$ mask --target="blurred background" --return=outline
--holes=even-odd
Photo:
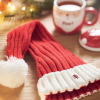
[[[49,10],[50,11],[52,11],[53,3],[54,0],[0,0],[0,23],[3,23],[5,21],[14,22],[18,21],[16,22],[20,21],[19,22],[23,20],[27,20],[31,18],[33,19],[37,19],[40,18],[40,17],[45,15],[47,13],[43,13]],[[100,0],[86,0],[87,4],[87,7],[91,7],[89,6],[95,7],[99,12],[100,5],[99,7],[100,1]],[[91,14],[88,14],[86,15],[90,17],[87,17],[87,21],[88,19],[88,18],[92,20],[94,17],[94,15],[90,13]]]

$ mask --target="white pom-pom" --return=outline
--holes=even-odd
[[[9,61],[1,61],[0,64],[0,84],[7,87],[12,88],[16,88],[20,86],[25,82],[28,69],[28,66],[23,59],[18,59],[15,57],[11,57],[7,60]]]

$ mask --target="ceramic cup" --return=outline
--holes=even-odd
[[[86,1],[84,0],[54,0],[53,12],[52,14],[53,20],[55,27],[57,30],[58,31],[61,33],[66,34],[75,34],[79,32],[82,28],[84,24],[89,25],[93,25],[97,22],[98,18],[98,13],[96,9],[92,7],[86,7]],[[59,5],[58,4],[66,1],[75,2],[81,5],[79,9],[72,9],[74,10],[68,9],[61,9]],[[86,21],[86,13],[89,13],[87,12],[93,13],[95,16],[95,20],[93,21]]]

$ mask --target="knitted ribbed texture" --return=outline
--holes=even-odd
[[[37,71],[40,79],[43,75],[44,75],[49,73],[58,71],[67,70],[71,68],[74,68],[76,66],[86,64],[85,62],[75,55],[69,51],[60,44],[54,40],[52,36],[50,34],[42,24],[38,22],[38,24],[36,26],[35,31],[34,29],[31,41],[29,48],[29,52],[34,59],[35,59],[37,67]],[[90,94],[95,93],[92,91],[100,89],[100,84],[99,86],[100,81],[97,82],[95,82],[88,85],[87,87],[83,87],[78,90],[75,90],[71,92],[65,91],[67,92],[61,93],[60,93],[52,95],[52,94],[46,97],[46,100],[61,100],[74,99],[75,97],[80,98],[81,95],[86,96],[90,91]],[[60,92],[59,90],[58,92]]]
[[[54,40],[52,36],[51,35],[42,24],[38,22],[38,23],[33,33],[31,42],[29,47],[29,51],[33,58],[36,60],[38,74],[40,79],[44,74],[46,74],[52,72],[60,71],[69,69],[79,65],[85,64],[87,64],[78,57],[69,51],[60,44]]]
[[[25,55],[28,49],[32,34],[33,29],[35,28],[35,24],[29,23],[30,24],[26,24],[22,26],[17,27],[19,28],[14,29],[10,32],[8,33],[7,38],[7,55],[8,57],[13,56],[17,58],[22,58],[20,59],[24,58]],[[32,25],[34,27],[30,28],[31,24]]]
[[[83,97],[87,95],[93,94],[95,92],[99,91],[100,87],[100,71],[95,67],[91,65],[87,64],[82,60],[78,57],[69,51],[60,44],[54,40],[54,39],[51,35],[43,25],[40,21],[36,20],[29,23],[19,27],[10,32],[7,37],[7,53],[8,57],[13,56],[17,57],[18,58],[23,58],[25,54],[27,51],[28,50],[32,57],[35,59],[37,68],[37,72],[40,78],[37,85],[40,97],[41,97],[41,100],[72,100],[80,98],[83,96]]]

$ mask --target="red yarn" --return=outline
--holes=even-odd
[[[51,72],[53,72],[65,70],[72,68],[73,68],[76,66],[86,64],[85,62],[75,55],[69,51],[60,44],[54,40],[54,39],[51,35],[43,25],[40,21],[36,20],[29,23],[19,27],[11,31],[7,36],[7,53],[8,57],[13,56],[17,58],[24,58],[25,55],[28,50],[29,52],[34,59],[35,59],[37,68],[37,72],[39,76],[40,79],[42,76]],[[91,92],[92,95],[94,89],[100,89],[100,81],[96,81],[98,82],[91,83],[86,87],[80,87],[82,88],[78,90],[74,90],[71,92],[65,91],[67,92],[61,93],[48,95],[46,98],[46,100],[64,100],[71,99],[71,100],[75,97],[77,97],[79,98],[81,94],[83,94],[87,95],[87,92]]]

